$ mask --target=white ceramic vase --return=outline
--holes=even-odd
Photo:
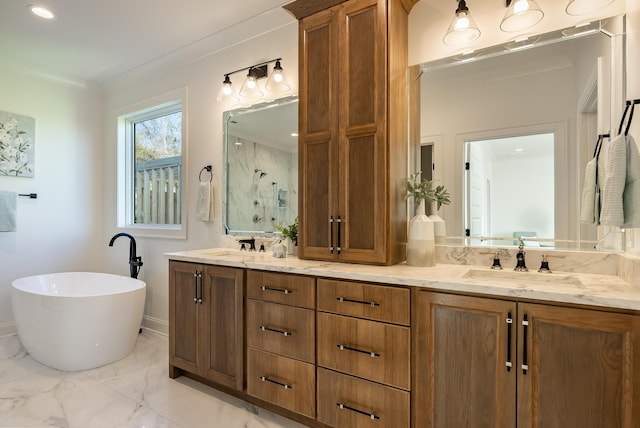
[[[423,199],[416,209],[416,215],[410,221],[409,225],[407,249],[406,256],[408,265],[413,266],[428,267],[435,266],[435,244],[433,223],[425,213],[425,203]]]
[[[429,217],[433,223],[434,227],[434,231],[435,241],[438,244],[446,244],[446,226],[445,222],[438,214],[438,210],[437,201],[431,201],[430,209],[430,213]]]

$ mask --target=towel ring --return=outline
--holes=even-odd
[[[212,166],[210,165],[206,165],[208,166],[203,167],[200,172],[199,175],[199,181],[202,182],[202,173],[206,171],[208,172],[210,176],[209,178],[209,182],[211,182],[213,177]]]

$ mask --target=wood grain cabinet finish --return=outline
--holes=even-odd
[[[170,326],[169,345],[170,376],[174,378],[186,371],[222,385],[241,390],[243,386],[244,312],[244,270],[225,267],[170,261],[169,266],[169,322]]]
[[[394,264],[404,260],[406,236],[406,205],[403,201],[405,191],[402,180],[406,175],[407,141],[407,60],[408,6],[399,0],[347,0],[333,7],[302,18],[299,24],[299,71],[300,93],[299,120],[299,213],[300,225],[299,258],[375,264]]]
[[[311,418],[315,418],[316,377],[314,365],[251,348],[247,349],[247,393],[253,396]]]
[[[410,329],[406,327],[318,312],[318,365],[345,373],[404,389],[409,391],[411,374],[410,363]]]
[[[416,347],[414,356],[416,379],[413,401],[415,424],[420,427],[472,426],[477,427],[534,427],[538,428],[573,427],[637,427],[640,420],[640,344],[640,319],[636,316],[599,311],[424,292],[418,292],[416,303]]]
[[[410,397],[408,392],[342,374],[329,370],[318,368],[318,420],[332,427],[359,428],[408,428],[410,424]]]
[[[246,308],[247,316],[247,345],[256,348],[315,364],[315,311],[307,309],[278,304],[259,301],[248,299]]]
[[[252,270],[247,271],[247,298],[254,299],[306,308],[314,309],[316,305],[316,279],[311,277]]]
[[[404,325],[410,325],[410,289],[404,288],[336,280],[318,279],[318,309],[324,311]]]

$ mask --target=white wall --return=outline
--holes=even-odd
[[[231,106],[218,103],[216,98],[225,73],[282,56],[282,66],[292,87],[290,95],[297,94],[298,34],[297,21],[284,10],[277,10],[272,13],[255,18],[211,40],[199,60],[188,62],[178,61],[176,65],[160,63],[136,71],[109,82],[105,88],[104,140],[103,167],[107,178],[104,184],[105,208],[103,241],[119,231],[116,224],[116,117],[123,108],[171,90],[186,87],[188,92],[187,116],[186,185],[182,188],[187,201],[187,240],[136,237],[143,262],[140,278],[148,283],[145,325],[162,330],[167,330],[168,308],[168,261],[163,253],[213,247],[222,245],[221,202],[221,188],[223,145],[223,112]],[[196,221],[195,216],[198,174],[202,167],[212,164],[218,185],[215,204],[216,220],[213,224]],[[123,242],[122,247],[107,253],[105,268],[110,272],[127,274],[127,251]],[[244,81],[244,72],[230,76],[236,85]]]
[[[3,65],[0,70],[0,110],[32,117],[36,119],[35,152],[35,178],[0,177],[0,189],[25,193],[38,193],[38,199],[18,198],[17,232],[0,233],[0,336],[15,332],[11,307],[11,280],[35,274],[81,270],[100,271],[104,269],[103,259],[107,243],[102,232],[104,199],[102,193],[103,184],[101,94],[96,88],[83,83],[60,80],[49,76]]]

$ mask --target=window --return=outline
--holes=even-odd
[[[183,201],[183,164],[182,157],[184,144],[183,113],[182,99],[144,107],[119,117],[118,212],[118,227],[135,228],[136,233],[149,236],[175,236],[175,231],[183,231],[184,206]],[[184,232],[177,235],[184,237]]]

